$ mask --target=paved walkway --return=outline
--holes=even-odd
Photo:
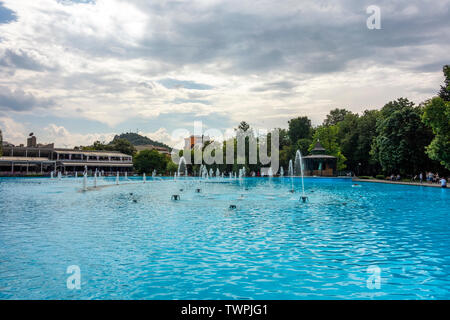
[[[359,182],[372,182],[377,183],[394,184],[407,185],[418,186],[433,187],[437,188],[441,188],[440,184],[437,184],[433,183],[433,184],[426,182],[422,183],[416,182],[412,182],[392,181],[388,180],[370,179],[365,179],[353,178],[352,181]]]

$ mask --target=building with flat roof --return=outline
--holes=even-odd
[[[158,152],[163,154],[170,155],[170,151],[168,148],[151,145],[139,145],[134,148],[139,152],[145,150],[154,150],[158,151]]]
[[[118,152],[112,151],[91,151],[71,149],[55,148],[51,144],[43,147],[31,147],[3,145],[3,154],[0,158],[0,174],[5,175],[48,174],[52,171],[60,171],[64,173],[84,172],[86,168],[89,171],[99,170],[107,173],[124,172],[129,172],[133,170],[133,161],[132,156]]]

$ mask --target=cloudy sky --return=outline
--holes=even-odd
[[[306,114],[317,126],[332,108],[345,107],[355,112],[381,107],[388,101],[404,96],[418,103],[436,94],[443,80],[442,65],[450,63],[450,0],[369,0],[324,1],[318,0],[275,1],[257,0],[122,1],[116,0],[0,0],[0,124],[5,140],[17,144],[25,142],[26,134],[33,131],[41,142],[55,142],[59,146],[87,145],[96,140],[108,140],[116,133],[135,131],[173,145],[172,132],[178,128],[193,129],[193,121],[203,121],[204,128],[231,129],[243,120],[258,128],[286,127],[290,118]],[[366,7],[377,4],[381,10],[381,30],[368,30]]]

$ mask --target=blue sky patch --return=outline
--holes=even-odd
[[[211,105],[211,102],[207,100],[193,99],[189,99],[177,98],[173,100],[173,103],[177,104],[190,103],[196,103],[200,104]]]
[[[57,0],[57,2],[58,2],[65,5],[69,5],[78,3],[85,4],[95,4],[95,0]]]
[[[15,12],[3,6],[3,2],[0,2],[0,24],[6,24],[17,20],[17,16],[16,16]]]
[[[192,81],[185,81],[168,78],[157,81],[165,87],[169,89],[177,89],[181,88],[197,90],[209,90],[214,88],[215,87],[205,84],[199,83]]]

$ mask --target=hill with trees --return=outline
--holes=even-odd
[[[167,148],[170,150],[172,149],[167,145],[161,142],[155,141],[145,136],[139,134],[137,133],[130,132],[126,133],[123,133],[114,137],[113,141],[119,139],[125,139],[129,141],[132,145],[136,146],[147,145],[151,145],[159,147],[163,147]]]

